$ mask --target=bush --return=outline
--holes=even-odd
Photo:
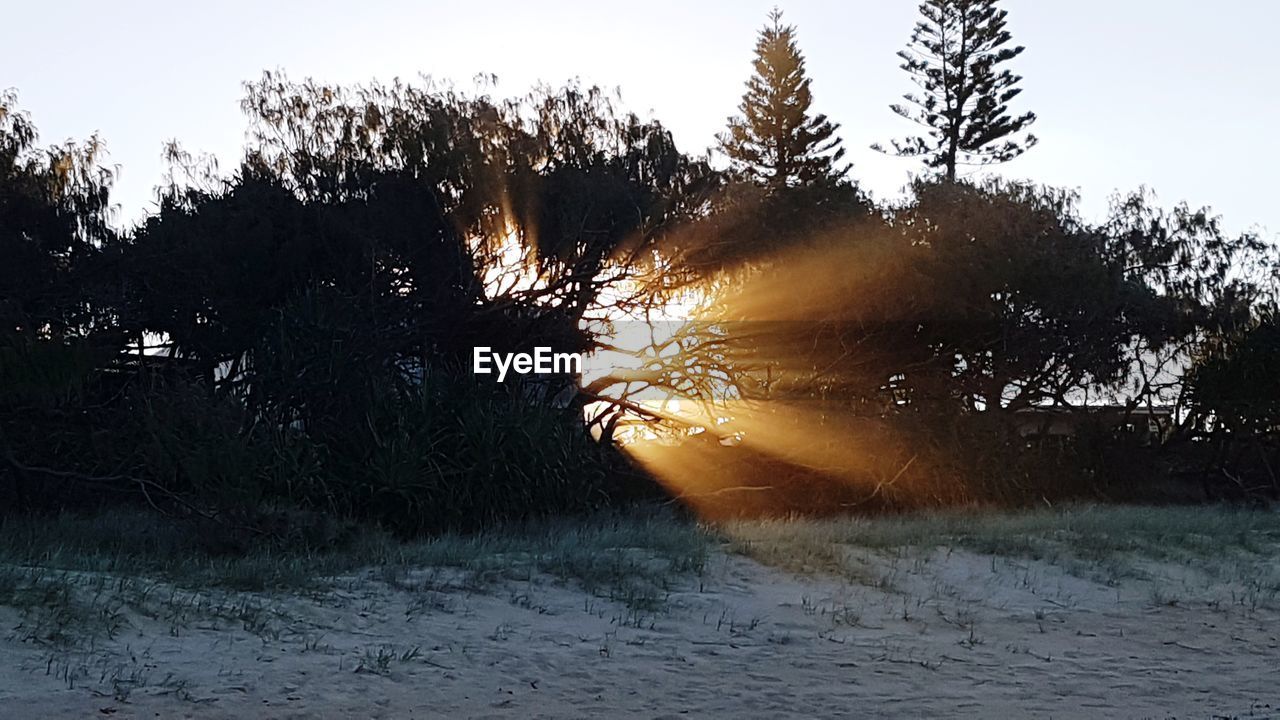
[[[343,513],[371,518],[398,532],[463,528],[542,515],[591,511],[610,503],[617,481],[627,471],[616,450],[599,445],[586,433],[578,408],[560,408],[526,399],[517,384],[506,386],[480,382],[466,374],[435,373],[419,387],[400,393],[383,392],[371,400],[364,424],[356,428],[331,425],[308,429],[306,442],[315,443],[326,460],[324,476],[314,478],[304,497],[309,504],[328,504]]]

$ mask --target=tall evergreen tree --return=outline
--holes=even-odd
[[[736,169],[773,188],[809,185],[837,179],[846,173],[849,165],[839,166],[844,151],[835,133],[839,126],[828,121],[825,115],[810,115],[812,97],[804,59],[796,44],[794,26],[782,24],[780,11],[775,8],[769,15],[770,22],[760,32],[755,51],[754,74],[747,82],[747,90],[739,107],[742,116],[729,118],[728,131],[718,136],[721,150],[729,157]]]
[[[897,53],[903,61],[901,67],[924,92],[904,95],[909,104],[890,106],[895,113],[926,128],[926,134],[892,142],[894,154],[905,157],[923,157],[927,166],[941,170],[948,181],[955,181],[957,165],[985,165],[1010,161],[1038,143],[1035,135],[1021,133],[1037,119],[1031,111],[1015,117],[1008,113],[1008,103],[1022,92],[1016,85],[1022,78],[1001,66],[1025,51],[1023,46],[1006,47],[1012,36],[1005,28],[1007,11],[998,8],[998,0],[927,0],[918,7],[923,19],[916,24],[908,49]],[[872,148],[885,152],[880,145]]]

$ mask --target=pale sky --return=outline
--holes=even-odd
[[[99,132],[122,173],[115,197],[124,221],[133,222],[149,207],[163,171],[161,143],[175,137],[189,150],[214,153],[226,170],[237,164],[246,126],[238,108],[242,81],[258,78],[264,69],[284,68],[292,78],[349,83],[429,75],[467,87],[478,72],[498,75],[502,94],[521,94],[539,79],[557,85],[570,78],[621,90],[626,107],[669,126],[684,151],[700,154],[739,104],[756,36],[775,0],[592,2],[347,0],[182,2],[178,1],[10,2],[3,10],[5,45],[0,87],[14,87],[48,143]],[[1280,164],[1280,57],[1272,47],[1280,18],[1279,0],[1005,0],[1015,42],[1028,47],[1012,68],[1025,77],[1015,110],[1035,110],[1040,147],[997,171],[1011,177],[1082,190],[1086,215],[1098,217],[1112,192],[1148,185],[1167,206],[1181,200],[1214,207],[1232,231],[1261,226],[1273,239],[1280,230],[1280,188],[1273,179]],[[887,109],[912,87],[894,55],[908,40],[917,13],[914,0],[777,0],[807,57],[817,110],[839,123],[856,179],[878,198],[895,198],[918,164],[880,155],[867,146],[907,134],[913,127]]]

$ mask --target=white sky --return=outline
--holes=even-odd
[[[7,3],[0,87],[15,87],[46,143],[100,132],[122,173],[115,197],[127,222],[141,217],[162,174],[161,143],[175,137],[189,150],[212,152],[230,169],[238,161],[245,123],[238,109],[241,82],[280,67],[293,77],[342,82],[415,77],[422,72],[466,86],[477,73],[495,73],[503,94],[521,94],[538,79],[558,84],[571,77],[621,90],[628,108],[664,121],[685,151],[701,153],[739,103],[755,39],[773,0],[601,2],[327,0],[303,1],[229,0],[215,3],[52,1]],[[1086,214],[1101,214],[1111,193],[1147,184],[1167,206],[1181,200],[1214,207],[1233,231],[1261,225],[1271,238],[1280,230],[1280,201],[1273,177],[1280,165],[1280,56],[1271,48],[1280,19],[1280,0],[1005,0],[1015,41],[1028,47],[1012,68],[1026,77],[1015,110],[1035,110],[1041,145],[1001,170],[1003,175],[1082,190]],[[839,121],[856,179],[880,198],[895,196],[917,164],[876,154],[868,145],[903,135],[913,127],[886,107],[912,87],[894,55],[907,41],[916,13],[914,0],[778,0],[788,22],[796,24],[813,82],[816,109]]]

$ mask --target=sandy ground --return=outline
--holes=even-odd
[[[1151,578],[1113,583],[1070,575],[1049,564],[961,553],[867,555],[864,582],[791,575],[738,556],[717,555],[705,577],[670,595],[670,607],[653,616],[545,579],[468,591],[438,572],[422,573],[417,588],[391,588],[373,572],[315,597],[235,596],[196,599],[242,611],[177,618],[129,614],[117,635],[72,653],[21,641],[22,620],[15,610],[0,609],[0,716],[10,718],[71,717],[153,718],[700,717],[1084,717],[1149,718],[1280,717],[1280,614],[1240,589],[1173,567],[1150,567]]]

